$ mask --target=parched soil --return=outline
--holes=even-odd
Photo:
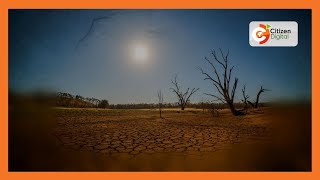
[[[200,110],[190,109],[183,111],[176,109],[168,109],[163,112],[163,118],[159,118],[159,112],[155,110],[120,110],[98,109],[82,109],[48,108],[39,105],[33,106],[23,104],[19,106],[12,106],[9,110],[9,171],[311,171],[311,109],[309,105],[288,106],[251,110],[248,115],[235,117],[227,110],[220,110],[220,117],[214,117],[208,112],[204,113]]]
[[[119,110],[114,112],[113,110],[60,110],[59,113],[58,125],[55,129],[55,134],[66,149],[85,150],[93,151],[107,155],[113,155],[119,153],[126,153],[132,156],[145,153],[149,154],[171,152],[191,152],[195,151],[212,152],[222,149],[230,148],[235,143],[248,143],[253,139],[263,139],[268,136],[268,126],[269,122],[264,119],[262,114],[245,117],[227,117],[228,111],[216,118],[198,111],[174,112],[167,111],[163,119],[159,118],[156,111],[138,110]]]
[[[57,109],[57,115],[58,119],[54,134],[58,139],[63,148],[72,151],[97,152],[104,158],[113,158],[122,160],[124,164],[131,159],[153,159],[153,157],[181,157],[185,160],[189,157],[200,160],[207,156],[216,152],[222,152],[232,149],[235,144],[265,144],[270,141],[271,121],[265,111],[261,110],[257,110],[250,115],[237,117],[232,116],[228,110],[221,110],[219,117],[213,117],[210,113],[206,113],[196,110],[187,110],[183,111],[175,110],[168,110],[163,113],[163,118],[159,118],[158,111],[154,110],[111,110]],[[121,170],[127,170],[126,168]]]

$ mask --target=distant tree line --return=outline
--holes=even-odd
[[[65,93],[59,92],[56,96],[56,101],[55,105],[59,107],[82,108],[97,108],[120,109],[158,109],[160,104],[156,103],[141,103],[121,104],[109,104],[108,100],[100,100],[96,98],[82,97],[84,96],[77,95],[73,95],[69,93]],[[214,108],[217,109],[223,109],[228,108],[227,104],[208,102],[202,102],[194,103],[188,102],[187,105],[189,108],[204,109],[206,110]],[[167,108],[181,108],[181,106],[178,102],[172,103],[161,102],[161,107],[162,109]],[[235,107],[239,108],[243,108],[244,104],[239,102],[240,103],[235,103]],[[264,106],[264,104],[258,103],[262,105],[259,106]]]
[[[101,100],[91,97],[85,97],[78,95],[73,95],[68,93],[58,92],[56,96],[56,106],[63,107],[83,108],[99,108],[97,107],[103,108],[107,108],[109,104],[107,100]]]

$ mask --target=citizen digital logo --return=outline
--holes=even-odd
[[[249,25],[249,42],[251,46],[259,47],[260,46],[280,46],[293,47],[297,45],[298,43],[298,25],[296,22],[292,21],[260,21],[262,22],[256,21],[252,21]]]
[[[289,30],[287,29],[283,29],[277,28],[279,29],[271,28],[270,31],[272,33],[291,33],[291,32],[290,28]]]
[[[291,34],[291,30],[289,29],[273,28],[271,28],[270,31],[271,35],[271,39],[277,39],[275,40],[285,39],[289,39],[290,37],[289,35]]]

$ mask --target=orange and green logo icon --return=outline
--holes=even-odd
[[[252,32],[252,38],[256,41],[260,43],[258,44],[263,44],[267,42],[269,40],[270,36],[270,32],[269,28],[271,27],[269,24],[265,25],[264,24],[260,24],[259,27],[255,28]]]

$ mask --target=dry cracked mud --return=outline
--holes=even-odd
[[[9,126],[9,171],[16,171],[272,171],[276,170],[287,171],[296,170],[311,171],[311,106],[298,106],[289,106],[271,108],[267,107],[252,111],[248,115],[235,117],[227,109],[221,110],[219,117],[214,117],[209,113],[194,109],[187,109],[183,111],[176,109],[164,109],[163,118],[159,118],[159,112],[155,110],[124,110],[59,108],[38,110],[42,107],[30,110],[25,107],[11,108]]]
[[[159,118],[157,112],[153,110],[58,110],[57,113],[58,120],[56,128],[54,130],[54,134],[65,149],[76,151],[91,151],[107,156],[119,156],[127,158],[132,158],[138,155],[145,154],[151,155],[159,153],[174,153],[182,155],[200,155],[206,152],[214,152],[224,150],[231,149],[234,144],[263,143],[267,141],[270,136],[270,121],[263,112],[251,115],[240,117],[232,117],[228,111],[224,110],[219,117],[213,117],[208,113],[203,113],[200,111],[168,111],[164,112],[164,118]]]

